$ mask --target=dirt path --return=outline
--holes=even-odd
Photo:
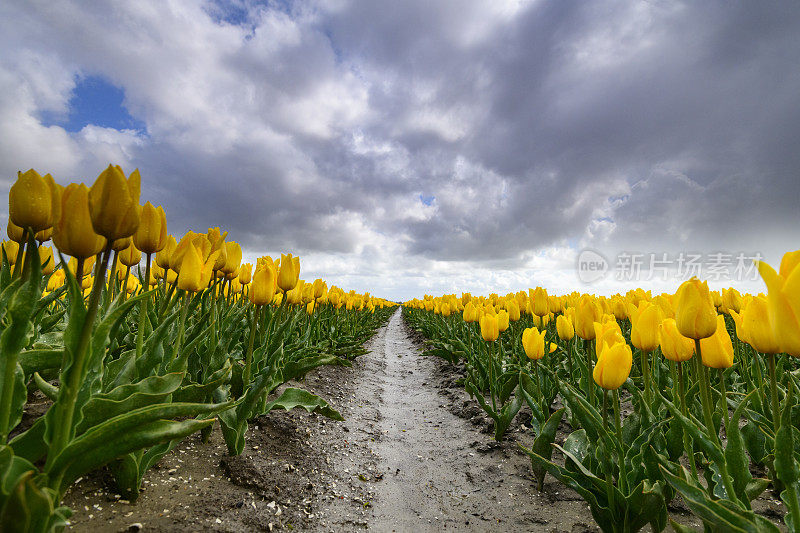
[[[228,457],[218,428],[207,445],[193,435],[146,474],[144,491],[136,503],[121,502],[103,471],[90,475],[71,489],[64,502],[77,511],[72,520],[72,531],[220,531],[231,532],[293,530],[326,532],[353,531],[545,531],[549,533],[597,531],[586,504],[576,494],[548,477],[543,493],[535,491],[528,458],[518,451],[516,441],[530,445],[533,437],[522,424],[513,428],[503,443],[494,443],[487,431],[487,419],[456,381],[460,372],[439,359],[420,357],[420,342],[414,339],[398,311],[367,345],[371,352],[355,360],[352,367],[322,367],[297,384],[323,397],[345,417],[345,422],[336,422],[300,411],[274,412],[251,422],[243,455]]]

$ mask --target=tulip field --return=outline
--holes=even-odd
[[[20,173],[9,194],[8,240],[3,242],[0,275],[0,531],[47,532],[64,530],[75,511],[62,505],[65,494],[81,477],[102,468],[110,474],[114,491],[130,502],[137,501],[149,470],[193,434],[205,444],[217,424],[230,457],[244,453],[249,421],[277,410],[301,409],[337,421],[344,419],[334,404],[302,387],[304,376],[325,366],[348,366],[367,352],[363,344],[397,312],[398,303],[301,278],[301,260],[289,254],[242,264],[243,249],[219,228],[172,237],[163,208],[140,204],[140,176],[110,165],[93,183],[62,186],[32,170]],[[459,383],[490,420],[495,441],[503,441],[520,412],[530,413],[530,428],[516,452],[530,458],[530,483],[539,491],[549,477],[570,488],[585,501],[598,528],[610,532],[692,530],[670,520],[669,503],[679,498],[708,531],[800,531],[800,366],[800,255],[799,251],[785,254],[778,270],[763,262],[757,265],[768,292],[744,296],[734,289],[711,291],[706,283],[692,277],[671,294],[654,295],[642,289],[607,297],[575,292],[557,297],[541,287],[500,296],[448,295],[409,300],[402,305],[402,319],[425,339],[425,354],[464,369]],[[754,512],[752,502],[769,492],[784,503],[783,523]],[[42,416],[27,416],[33,395],[48,399]]]
[[[530,408],[535,438],[520,449],[530,457],[532,470],[540,488],[545,477],[552,476],[575,491],[589,504],[593,518],[603,531],[635,532],[649,524],[657,532],[668,526],[667,504],[679,495],[708,531],[780,531],[776,524],[753,511],[750,503],[766,491],[773,491],[786,504],[785,526],[794,532],[800,528],[800,433],[798,429],[798,366],[794,357],[800,356],[800,251],[785,254],[778,273],[764,262],[758,266],[770,292],[766,295],[742,295],[734,289],[714,293],[696,278],[684,282],[675,294],[652,295],[642,289],[609,298],[575,293],[554,298],[541,288],[506,295],[474,298],[468,294],[414,300],[403,305],[406,319],[430,341],[427,353],[454,363],[465,362],[465,389],[494,422],[494,438],[499,441],[523,406]],[[563,442],[555,444],[556,430],[564,423],[569,430]],[[554,449],[564,456],[563,464],[553,460]],[[678,532],[689,530],[676,522],[671,525]]]
[[[126,177],[118,167],[109,166],[90,188],[83,184],[57,185],[49,175],[42,177],[33,170],[20,174],[10,193],[9,241],[3,241],[0,280],[0,531],[55,532],[64,528],[72,512],[60,504],[65,493],[78,478],[104,465],[111,472],[117,492],[134,502],[148,470],[187,436],[199,432],[205,439],[218,419],[229,455],[242,454],[249,419],[276,409],[300,408],[337,420],[342,416],[322,398],[296,387],[279,387],[323,365],[349,365],[371,333],[388,318],[394,304],[368,295],[301,281],[298,257],[260,258],[257,265],[241,264],[242,249],[217,228],[202,234],[189,232],[178,241],[167,233],[165,212],[149,203],[139,206],[139,171]],[[20,425],[30,393],[36,389],[52,401],[45,414],[23,429]],[[52,238],[56,252],[44,244]]]

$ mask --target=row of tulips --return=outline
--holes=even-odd
[[[199,431],[206,442],[217,419],[230,454],[243,452],[248,419],[278,409],[300,408],[339,420],[342,416],[323,399],[303,389],[284,385],[323,365],[349,365],[349,359],[363,352],[361,345],[390,314],[393,304],[382,299],[300,279],[300,259],[291,255],[258,258],[256,265],[242,264],[242,248],[217,227],[205,233],[188,232],[179,240],[168,234],[164,209],[139,202],[139,171],[126,176],[119,167],[108,166],[90,187],[76,183],[64,187],[32,170],[20,173],[9,194],[8,241],[3,242],[0,284],[0,531],[50,532],[63,529],[72,511],[59,505],[66,490],[85,473],[106,465],[114,478],[118,493],[135,500],[146,471],[185,437]],[[52,402],[44,416],[23,423],[27,399],[37,389]],[[57,252],[45,244],[52,239]]]
[[[785,254],[778,272],[765,263],[758,264],[768,294],[743,295],[734,289],[710,291],[706,283],[693,278],[683,283],[674,294],[653,295],[640,289],[608,298],[576,293],[554,297],[541,288],[500,296],[444,295],[404,303],[404,318],[429,340],[427,353],[464,366],[464,387],[494,421],[495,439],[500,440],[523,405],[530,407],[535,440],[521,449],[530,456],[539,488],[548,473],[578,492],[588,503],[598,525],[605,531],[636,531],[650,523],[656,532],[667,527],[667,505],[678,493],[709,531],[779,531],[775,524],[752,510],[752,501],[769,488],[786,503],[785,525],[792,531],[800,531],[800,404],[796,396],[800,375],[795,357],[800,357],[800,251]],[[567,429],[564,442],[555,443],[558,426]],[[554,447],[565,456],[559,465],[551,458]],[[673,521],[676,532],[691,530]]]

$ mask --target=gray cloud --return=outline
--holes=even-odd
[[[800,8],[792,3],[756,4],[653,2],[426,1],[380,2],[361,0],[334,2],[298,1],[282,6],[245,1],[220,4],[117,2],[90,9],[78,2],[10,2],[0,9],[0,43],[7,52],[0,61],[0,170],[7,186],[17,167],[56,171],[63,181],[82,176],[90,182],[109,159],[144,172],[144,197],[165,205],[172,232],[222,225],[253,254],[294,250],[315,258],[314,273],[327,266],[354,285],[369,278],[395,297],[409,297],[426,287],[444,287],[459,277],[455,268],[499,268],[516,284],[534,257],[551,254],[568,263],[562,252],[589,246],[606,251],[759,250],[771,258],[798,245],[800,141]],[[102,130],[72,134],[39,123],[43,110],[65,113],[76,75],[101,75],[125,90],[128,111],[147,125],[147,135]]]

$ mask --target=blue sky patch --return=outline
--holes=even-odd
[[[124,90],[97,76],[89,76],[78,80],[69,103],[69,111],[66,117],[45,113],[41,120],[45,126],[58,125],[70,132],[77,132],[87,125],[93,125],[121,130],[126,129],[130,130],[145,131],[146,125],[132,116],[124,106]]]

